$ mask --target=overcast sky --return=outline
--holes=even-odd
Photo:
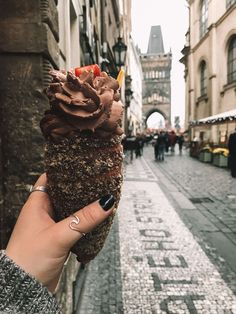
[[[169,52],[171,48],[173,54],[171,75],[172,85],[172,122],[175,116],[180,116],[183,123],[184,115],[184,66],[178,61],[182,57],[181,50],[183,49],[185,42],[185,36],[188,26],[188,11],[185,0],[132,0],[132,35],[134,42],[138,45],[142,52],[147,53],[148,42],[150,31],[152,25],[161,25],[165,52]]]

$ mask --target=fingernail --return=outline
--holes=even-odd
[[[102,197],[99,201],[100,206],[106,211],[107,211],[112,208],[112,207],[114,204],[115,200],[113,195],[109,194],[107,195]]]

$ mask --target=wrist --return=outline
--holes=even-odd
[[[28,313],[32,312],[32,308],[34,308],[34,312],[41,313],[46,313],[48,310],[55,309],[55,313],[60,313],[58,304],[53,296],[49,291],[49,290],[36,280],[33,276],[29,274],[12,260],[4,251],[0,251],[0,293],[1,297],[0,308],[0,313],[3,310],[13,310],[18,313]]]

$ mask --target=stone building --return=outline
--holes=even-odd
[[[48,106],[48,101],[43,91],[50,79],[48,72],[52,67],[59,68],[59,48],[58,44],[59,38],[58,20],[57,1],[35,1],[25,0],[20,2],[16,0],[8,1],[0,0],[0,63],[1,67],[0,100],[0,106],[1,110],[0,119],[1,132],[0,171],[1,182],[0,189],[1,227],[0,225],[1,244],[4,248],[19,211],[28,194],[27,187],[35,182],[38,176],[43,170],[43,145],[44,141],[39,126],[39,122],[43,115],[44,111]]]
[[[0,239],[1,248],[5,247],[19,212],[28,195],[28,188],[43,171],[43,152],[44,140],[40,132],[39,124],[44,112],[48,107],[48,100],[44,93],[44,89],[50,81],[50,77],[48,73],[51,68],[60,68],[68,70],[74,67],[94,63],[98,64],[112,75],[116,75],[119,69],[116,65],[112,48],[120,35],[124,41],[130,39],[126,34],[130,28],[130,11],[131,1],[117,0],[81,0],[36,0],[8,1],[0,0],[0,62],[1,68],[0,95]],[[76,280],[79,266],[70,258],[61,279],[61,283],[58,289],[58,298],[61,302],[63,307],[63,313],[72,313],[78,301],[79,294],[73,299],[75,289],[79,289]]]
[[[189,0],[189,30],[186,36],[186,44],[182,52],[184,56],[181,60],[185,65],[186,95],[185,97],[186,101],[186,130],[190,123],[191,139],[197,138],[204,142],[209,142],[223,145],[227,143],[228,134],[235,128],[234,115],[236,118],[236,100],[235,96],[236,80],[236,31],[235,27],[236,13],[236,0]]]
[[[137,133],[142,133],[142,80],[143,78],[141,62],[140,58],[140,54],[131,37],[130,39],[128,49],[128,58],[129,72],[126,78],[127,82],[126,87],[126,106],[128,106],[127,111],[127,123],[126,121],[127,128],[126,133],[128,134],[137,135]]]
[[[166,123],[166,127],[170,126],[171,120],[171,78],[170,71],[171,73],[172,56],[171,52],[165,54],[162,34],[160,25],[156,26],[152,26],[150,34],[147,53],[141,55],[141,59],[143,74],[143,112],[146,122],[151,113],[157,112],[161,114],[164,118]]]

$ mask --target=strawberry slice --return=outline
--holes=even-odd
[[[96,64],[92,64],[94,65],[90,65],[82,67],[75,68],[75,74],[78,78],[83,72],[92,72],[96,78],[97,75],[98,76],[100,76],[101,72],[101,71],[98,65]]]

